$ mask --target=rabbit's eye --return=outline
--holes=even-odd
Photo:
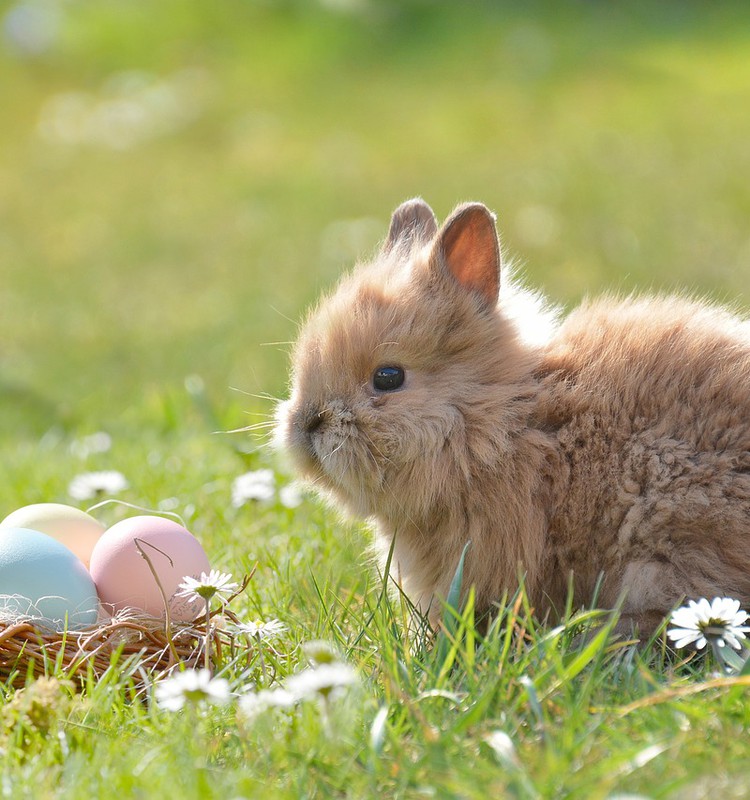
[[[373,385],[376,390],[383,391],[392,391],[401,387],[405,378],[405,372],[401,367],[389,366],[384,366],[376,369],[373,376]]]

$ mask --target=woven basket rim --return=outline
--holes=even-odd
[[[165,617],[155,617],[133,609],[124,609],[87,627],[56,631],[32,618],[0,619],[0,681],[9,681],[15,686],[24,685],[30,672],[36,677],[49,674],[50,665],[63,667],[68,676],[83,680],[90,674],[99,679],[107,670],[129,658],[136,660],[146,674],[168,671],[179,665],[196,666],[205,662],[205,650],[208,641],[209,662],[214,666],[226,650],[235,651],[237,635],[224,625],[211,624],[218,614],[237,625],[240,621],[228,606],[248,585],[252,574],[244,577],[238,589],[228,598],[210,612],[208,619],[204,616],[191,622],[170,620],[168,628]]]

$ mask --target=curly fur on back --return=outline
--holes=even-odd
[[[572,581],[576,602],[589,603],[602,575],[600,603],[613,605],[624,595],[623,617],[648,634],[683,597],[727,594],[750,602],[750,326],[725,311],[682,298],[605,298],[583,304],[560,323],[535,297],[502,279],[494,217],[479,203],[458,207],[439,231],[429,206],[415,199],[396,209],[382,253],[370,264],[358,267],[308,318],[294,351],[291,397],[278,408],[278,438],[290,452],[301,474],[352,514],[374,519],[382,558],[394,543],[393,574],[414,601],[427,608],[435,595],[444,597],[465,543],[471,539],[464,582],[475,586],[478,607],[486,611],[524,576],[529,595],[540,614],[562,610]],[[403,383],[392,389],[376,388],[375,373],[382,366],[403,371]]]

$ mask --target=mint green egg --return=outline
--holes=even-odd
[[[6,622],[16,617],[31,618],[35,623],[58,630],[84,628],[97,622],[99,602],[95,586],[89,572],[77,556],[64,545],[46,534],[30,529],[10,527],[0,529],[0,618]]]

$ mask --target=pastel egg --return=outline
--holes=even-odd
[[[105,529],[95,518],[80,509],[57,503],[39,503],[20,508],[8,515],[0,524],[0,529],[8,527],[35,530],[57,539],[72,551],[84,564],[88,565],[92,549]]]
[[[202,612],[202,606],[183,597],[176,597],[179,585],[188,576],[200,579],[201,573],[211,571],[208,558],[200,543],[189,531],[174,521],[162,517],[144,515],[124,519],[105,531],[94,547],[91,557],[90,570],[105,610],[113,613],[129,607],[155,617],[164,617],[165,611],[160,585],[169,604],[171,620],[192,621]],[[159,578],[157,582],[151,567]]]
[[[96,623],[99,604],[94,583],[85,566],[76,555],[56,539],[36,530],[4,526],[0,531],[0,617],[5,618],[19,615],[33,617],[41,624],[58,630],[82,628]]]

